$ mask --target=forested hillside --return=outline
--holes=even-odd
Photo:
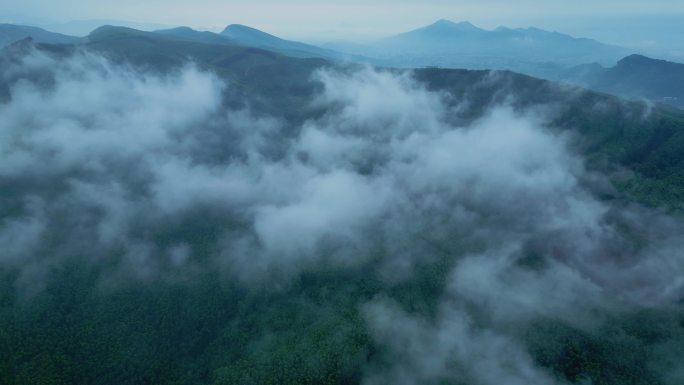
[[[679,110],[637,102],[509,72],[437,69],[396,70],[289,57],[257,48],[191,41],[186,38],[105,26],[74,46],[20,42],[3,50],[0,67],[0,384],[664,384],[678,385],[684,380],[684,300],[681,209],[684,199],[684,114]]]

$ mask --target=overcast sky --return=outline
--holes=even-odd
[[[494,28],[500,25],[515,27],[532,26],[607,40],[639,39],[638,44],[648,44],[654,36],[671,35],[682,23],[684,12],[684,1],[680,0],[464,0],[283,0],[116,0],[3,0],[0,4],[0,21],[44,24],[89,19],[127,20],[173,26],[184,25],[202,29],[219,30],[231,23],[247,24],[285,37],[311,40],[340,38],[355,39],[385,36],[419,27],[443,18],[457,21],[468,20],[483,28]]]

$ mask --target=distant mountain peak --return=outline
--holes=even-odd
[[[427,26],[422,27],[387,39],[404,38],[413,38],[417,37],[424,38],[429,38],[442,40],[451,38],[455,36],[459,36],[478,35],[486,32],[486,31],[477,27],[468,21],[456,22],[444,19],[441,19]]]
[[[240,24],[230,24],[220,34],[220,35],[248,43],[254,44],[258,43],[262,44],[266,43],[271,44],[279,44],[285,40],[255,28]]]
[[[109,25],[101,25],[103,26],[98,27],[89,33],[87,36],[94,36],[118,32],[125,32],[138,31],[131,28],[119,26]]]
[[[621,59],[617,64],[622,66],[627,65],[640,65],[658,63],[665,63],[665,60],[659,60],[650,58],[642,55],[637,54],[633,54]]]
[[[224,30],[221,32],[222,34],[234,32],[244,32],[257,33],[267,35],[269,34],[260,30],[246,25],[240,24],[231,24],[227,26],[226,26]]]
[[[97,28],[80,40],[85,43],[93,43],[114,38],[133,38],[152,35],[154,34],[151,32],[142,31],[127,27],[106,25]]]
[[[284,39],[279,37],[249,26],[238,24],[230,24],[219,35],[227,38],[239,45],[259,48],[269,50],[289,56],[312,58],[314,57],[323,58],[339,58],[347,56],[342,54],[304,43]]]
[[[219,44],[223,45],[232,43],[230,38],[207,31],[199,31],[186,26],[182,26],[173,28],[154,31],[154,33],[173,38],[207,44]]]
[[[253,30],[254,28],[249,27],[245,25],[239,24],[230,24],[226,26],[222,32],[226,32],[234,30],[238,30],[242,29],[249,30]]]
[[[455,22],[445,19],[441,19],[426,27],[426,29],[437,30],[462,31],[477,31],[482,30],[471,23],[467,21]]]
[[[102,25],[96,28],[89,33],[90,34],[98,33],[104,31],[112,30],[117,28],[116,26],[105,24],[107,25]]]
[[[167,31],[172,32],[170,31],[179,32],[195,32],[195,30],[187,26],[177,26],[179,27],[168,28],[170,29],[158,30],[159,31]]]
[[[476,28],[473,24],[468,21],[464,21],[456,22],[446,19],[440,19],[438,20],[431,25],[434,26],[452,26]]]

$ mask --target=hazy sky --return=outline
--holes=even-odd
[[[501,25],[516,27],[533,26],[581,35],[593,34],[599,39],[621,28],[626,29],[638,18],[645,29],[642,45],[649,42],[648,26],[678,25],[684,12],[684,1],[680,0],[492,0],[316,0],[252,0],[248,1],[234,0],[60,0],[3,0],[0,6],[0,21],[46,23],[88,19],[102,19],[125,20],[168,25],[185,25],[202,29],[218,30],[230,23],[247,24],[285,37],[315,39],[376,37],[405,31],[444,18],[458,21],[468,20],[482,27],[491,28]],[[615,39],[621,39],[623,33],[613,33]],[[664,25],[659,19],[667,20]]]

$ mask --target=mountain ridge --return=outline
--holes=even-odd
[[[311,58],[318,57],[333,60],[356,60],[366,62],[370,60],[345,53],[344,53],[297,41],[284,39],[255,28],[240,24],[230,24],[224,28],[220,35],[229,39],[237,44],[270,50],[285,55],[294,57]]]
[[[684,64],[651,58],[643,55],[634,54],[624,57],[613,66],[608,68],[595,64],[583,65],[572,68],[560,79],[578,84],[592,89],[617,95],[628,98],[644,98],[659,103],[670,105],[675,107],[684,108]]]
[[[0,50],[0,99],[8,120],[2,122],[4,158],[0,240],[3,245],[0,296],[0,382],[11,384],[316,384],[345,385],[363,383],[471,383],[588,382],[611,385],[660,383],[662,358],[670,356],[679,374],[678,353],[684,342],[679,274],[682,270],[676,252],[683,223],[640,204],[677,208],[684,203],[684,113],[506,71],[429,68],[407,70],[359,68],[319,59],[292,58],[254,47],[205,43],[156,33],[106,26],[92,32],[83,48],[117,61],[110,66],[75,46],[18,43],[29,50]],[[46,49],[61,49],[74,56],[49,58],[48,65],[24,67],[24,57]],[[202,37],[183,27],[173,34]],[[326,70],[328,80],[313,75]]]
[[[614,64],[620,59],[635,52],[625,48],[603,43],[593,39],[573,36],[554,31],[547,31],[536,27],[520,28],[512,28],[501,26],[491,30],[483,29],[467,21],[456,22],[444,19],[440,19],[433,23],[410,31],[386,37],[364,45],[350,44],[342,42],[330,43],[325,46],[333,50],[375,58],[381,65],[405,68],[434,67],[476,69],[493,69],[510,70],[538,77],[552,79],[565,69],[582,64],[596,62],[605,66]]]
[[[34,42],[38,43],[61,44],[70,44],[76,42],[79,38],[75,36],[71,36],[49,31],[42,28],[32,26],[4,23],[0,23],[0,48],[8,45],[16,41],[31,37]]]

